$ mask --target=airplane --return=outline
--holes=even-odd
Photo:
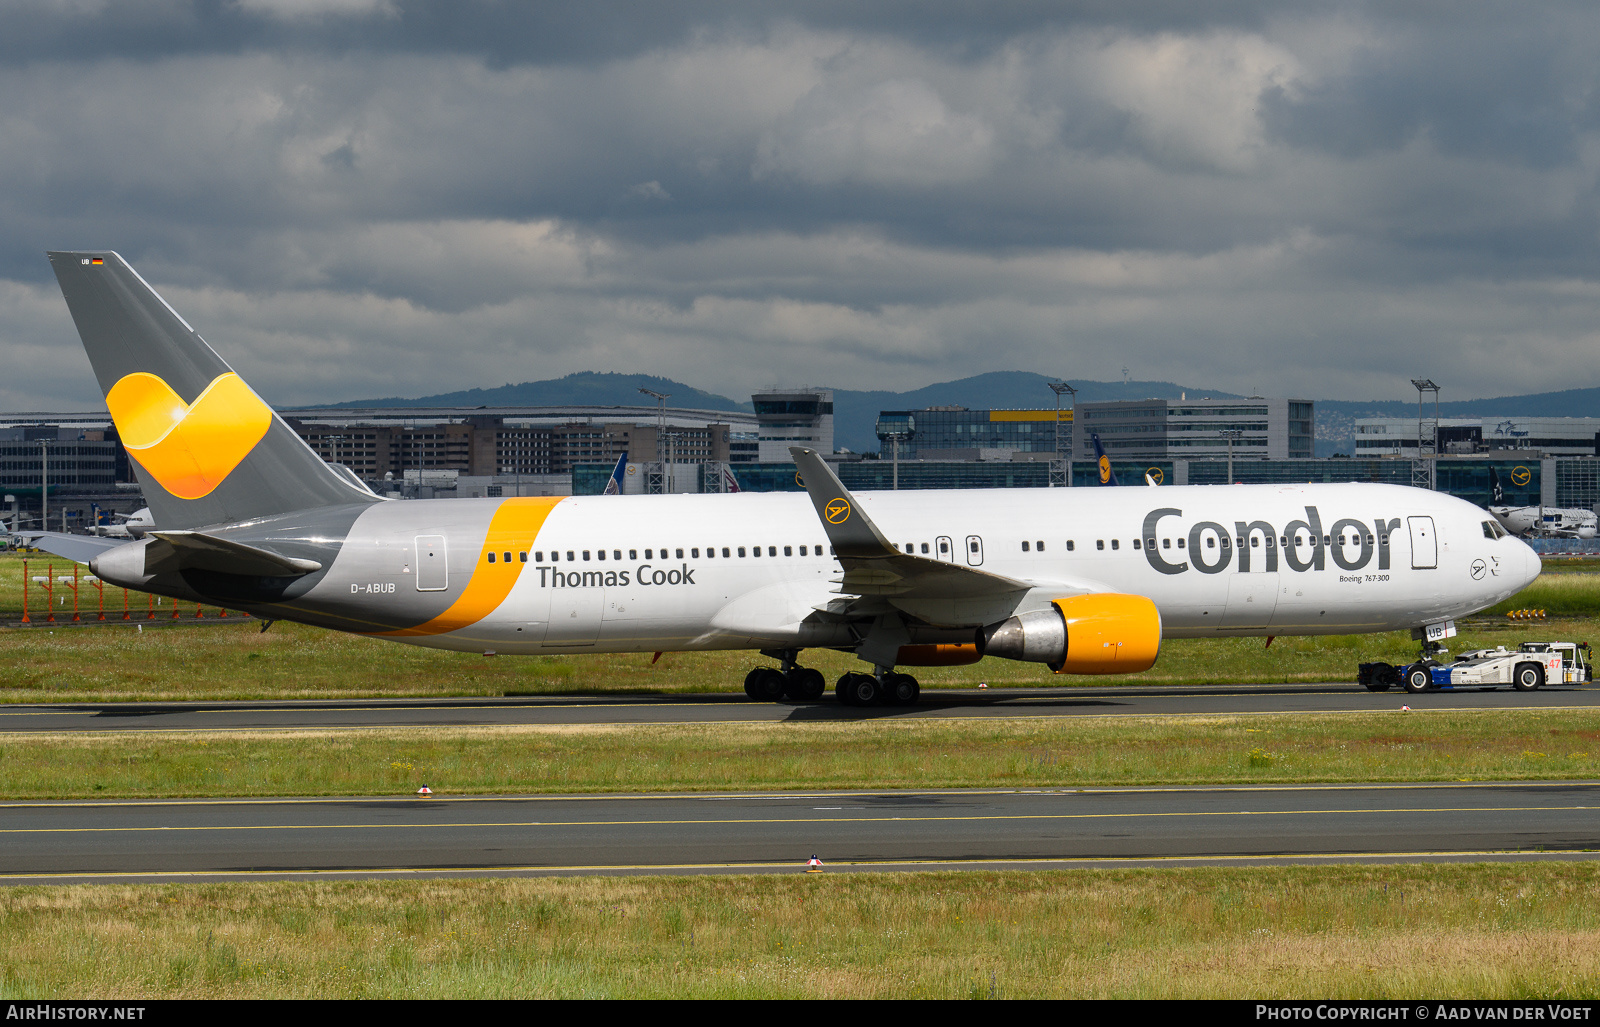
[[[904,667],[972,664],[985,655],[1034,663],[1068,674],[1135,673],[1152,667],[1166,638],[1338,634],[1411,629],[1418,639],[1447,636],[1455,619],[1510,597],[1539,575],[1539,556],[1476,506],[1445,494],[1381,484],[849,492],[820,453],[791,448],[805,492],[388,501],[317,456],[165,300],[113,251],[50,252],[48,256],[158,526],[137,542],[33,531],[34,545],[83,563],[112,584],[382,639],[450,650],[507,654],[753,650],[769,659],[744,678],[752,699],[816,701],[828,690],[822,674],[799,663],[805,649],[853,653],[871,672],[846,672],[833,689],[846,705],[915,703],[920,686]]]
[[[1511,507],[1503,504],[1503,488],[1495,470],[1490,467],[1491,500],[1488,509],[1508,531],[1521,537],[1555,537],[1593,539],[1600,533],[1600,520],[1595,511],[1582,508],[1565,508],[1538,506]]]
[[[155,525],[147,505],[129,514],[113,512],[109,515],[117,522],[109,525],[96,524],[90,527],[90,533],[97,536],[128,539],[142,538],[147,531]]]

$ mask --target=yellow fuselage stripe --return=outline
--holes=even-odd
[[[459,598],[444,612],[424,623],[413,627],[377,633],[380,637],[410,637],[442,634],[475,624],[490,614],[501,605],[514,587],[525,565],[516,555],[531,548],[543,524],[561,497],[545,498],[510,498],[503,501],[492,517],[484,544],[472,569],[469,581]],[[490,553],[496,554],[494,564],[487,561]],[[513,554],[509,562],[504,558],[507,553]]]

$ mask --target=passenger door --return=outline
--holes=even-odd
[[[947,562],[953,562],[955,558],[953,539],[948,536],[940,536],[935,540],[936,559]]]
[[[983,541],[980,536],[966,536],[965,542],[967,563],[972,566],[981,566],[983,562]]]
[[[440,535],[415,536],[415,554],[416,590],[421,591],[442,591],[448,588],[448,554],[445,536]]]
[[[1407,520],[1410,537],[1413,569],[1435,569],[1437,565],[1437,544],[1434,525],[1431,516],[1410,516]]]

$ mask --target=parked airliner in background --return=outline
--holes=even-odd
[[[873,672],[844,674],[836,690],[846,703],[915,702],[919,686],[901,667],[967,663],[989,654],[1079,674],[1138,672],[1155,663],[1162,638],[1374,632],[1407,628],[1438,635],[1449,621],[1513,595],[1539,574],[1539,558],[1481,509],[1445,494],[1379,484],[877,492],[853,496],[818,453],[792,448],[806,493],[386,501],[310,450],[171,307],[114,251],[50,253],[56,275],[158,526],[139,542],[32,532],[40,547],[88,564],[106,582],[419,646],[508,654],[751,649],[775,661],[748,674],[745,688],[755,697],[816,700],[827,682],[798,661],[806,648],[854,652]]]
[[[1523,537],[1546,537],[1592,539],[1600,533],[1600,520],[1595,511],[1589,509],[1536,506],[1513,507],[1503,504],[1503,488],[1496,472],[1490,468],[1491,500],[1488,509],[1510,533]]]
[[[89,530],[91,534],[110,538],[133,539],[142,538],[154,524],[150,509],[147,505],[129,514],[114,513],[110,515],[115,521],[111,524],[98,524],[91,526]]]

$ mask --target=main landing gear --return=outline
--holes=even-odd
[[[744,684],[746,693],[753,700],[774,702],[785,699],[803,702],[814,702],[822,698],[828,686],[820,671],[797,666],[798,650],[762,652],[782,662],[782,668],[758,667],[748,672]],[[879,667],[877,674],[846,673],[838,681],[834,691],[841,704],[851,706],[908,706],[917,703],[921,687],[912,675],[895,672],[892,668]]]
[[[840,677],[836,685],[836,695],[842,704],[852,706],[870,706],[875,705],[908,706],[917,703],[921,689],[915,678],[909,675],[882,668],[877,676],[858,673],[848,673]]]
[[[744,687],[748,696],[759,701],[778,701],[785,698],[797,701],[810,702],[819,700],[826,691],[826,681],[821,673],[813,669],[799,667],[795,662],[798,651],[784,651],[776,653],[763,653],[780,659],[784,665],[781,670],[768,667],[759,667],[750,671],[745,678]]]

